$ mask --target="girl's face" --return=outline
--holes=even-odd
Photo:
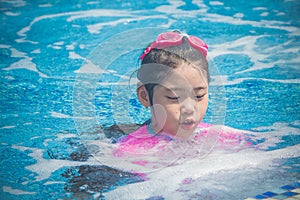
[[[206,112],[208,105],[208,87],[207,78],[198,70],[187,64],[183,64],[174,70],[174,75],[170,75],[164,83],[155,87],[153,93],[153,106],[151,107],[152,119],[152,127],[155,132],[163,132],[185,138],[192,134],[199,123],[203,118]]]

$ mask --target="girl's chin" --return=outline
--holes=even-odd
[[[171,137],[178,138],[187,138],[191,136],[194,132],[197,126],[197,124],[195,123],[191,124],[181,124],[178,128],[177,126],[178,130],[177,131],[173,129],[172,131],[163,130],[159,133],[164,133],[171,136]]]
[[[177,133],[171,134],[173,137],[180,138],[188,138],[192,135],[193,135],[195,129],[191,129],[187,130],[183,129],[179,129],[179,131]]]

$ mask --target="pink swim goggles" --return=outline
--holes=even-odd
[[[145,49],[144,53],[140,56],[140,60],[143,60],[146,55],[153,49],[155,48],[158,49],[162,49],[171,46],[176,46],[181,44],[183,40],[182,40],[184,36],[185,38],[186,36],[187,40],[192,47],[202,53],[205,58],[206,58],[208,49],[208,47],[205,42],[200,39],[200,38],[193,36],[189,36],[189,35],[176,32],[167,32],[160,34],[156,39],[150,46]]]

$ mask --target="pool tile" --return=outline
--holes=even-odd
[[[294,187],[289,185],[286,185],[281,187],[282,189],[291,190],[296,188]]]
[[[292,183],[294,184],[285,185],[279,188],[276,188],[272,190],[266,192],[262,194],[259,194],[251,198],[245,199],[247,200],[251,200],[255,199],[257,200],[261,199],[266,200],[276,200],[280,199],[289,200],[300,200],[300,181],[296,182]]]
[[[268,192],[263,193],[264,196],[268,197],[272,197],[278,194],[276,194],[276,193],[268,191]]]
[[[274,196],[273,198],[278,199],[286,199],[288,197],[284,195],[276,195],[278,196]]]
[[[261,195],[257,195],[253,198],[258,199],[266,199],[268,197],[263,195],[259,194]]]
[[[299,181],[294,183],[291,185],[297,188],[300,188],[300,182]]]
[[[297,195],[298,194],[290,191],[289,191],[282,194],[283,195],[290,197]]]
[[[277,194],[281,194],[288,191],[285,189],[280,188],[276,188],[270,191]]]

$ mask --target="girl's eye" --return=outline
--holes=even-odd
[[[205,95],[206,94],[202,95],[197,95],[196,98],[198,100],[202,100]]]
[[[165,96],[170,100],[178,100],[179,98],[180,97],[174,96]]]

